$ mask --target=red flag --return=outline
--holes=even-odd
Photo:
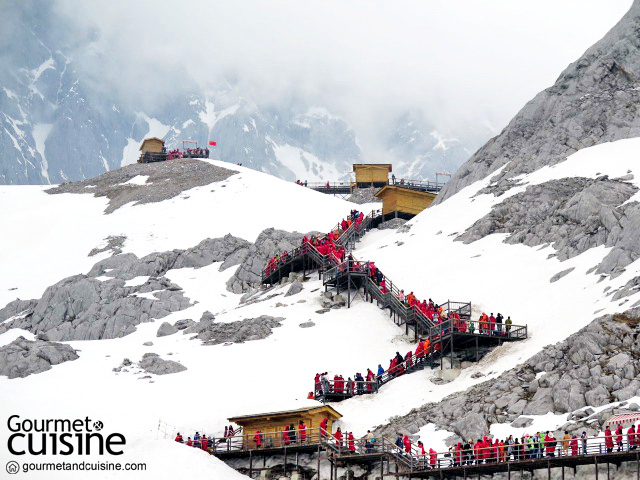
[[[215,146],[218,144],[214,141],[209,141],[209,145],[214,146]]]

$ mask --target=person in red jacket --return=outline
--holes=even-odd
[[[637,446],[637,440],[636,440],[638,435],[635,429],[635,425],[631,425],[627,432],[628,442],[628,446],[629,450],[635,450]]]
[[[403,440],[403,442],[405,453],[411,454],[411,442],[408,436],[409,435],[404,435]]]
[[[305,426],[303,419],[299,421],[298,429],[301,443],[305,443],[306,441],[307,436],[306,425]]]
[[[368,383],[367,384],[367,390],[369,393],[373,392],[374,385],[373,383],[375,380],[375,374],[368,367],[367,372],[366,379]]]
[[[327,429],[328,431],[328,417],[324,417],[324,418],[320,424],[321,432],[321,436],[322,438],[326,438],[328,434]]]
[[[459,466],[461,465],[462,457],[461,459],[462,453],[462,445],[459,441],[458,444],[455,445],[454,450],[455,459],[454,462],[454,466]]]
[[[474,455],[476,460],[476,464],[482,464],[484,459],[483,454],[484,454],[483,449],[484,445],[482,441],[483,440],[478,439],[476,443],[474,445]]]
[[[340,447],[342,447],[343,443],[342,444],[343,435],[340,427],[338,427],[336,432],[333,434],[336,444]]]
[[[545,447],[547,457],[551,457],[555,456],[555,443],[556,443],[555,439],[552,434],[548,431],[547,430],[544,440],[546,448]]]
[[[430,460],[429,461],[431,469],[436,468],[437,460],[437,452],[432,448],[430,448],[429,451],[429,456]]]
[[[411,351],[409,351],[405,356],[404,358],[406,366],[407,370],[408,369],[413,366],[413,361],[412,359],[413,355]]]
[[[421,363],[424,357],[424,342],[421,338],[415,350],[416,359],[416,363]]]
[[[391,359],[390,364],[388,371],[390,375],[394,375],[396,374],[397,366],[397,360],[395,357]]]
[[[616,437],[617,451],[619,452],[623,451],[623,432],[622,425],[619,424],[615,431]]]
[[[282,440],[284,445],[288,445],[292,442],[291,441],[289,434],[289,426],[287,425],[285,425],[282,434]]]
[[[208,438],[203,434],[201,441],[202,450],[207,451],[208,451]]]
[[[187,446],[191,447],[193,446],[193,442],[191,438],[192,437],[188,437],[186,444]]]
[[[614,445],[612,433],[609,426],[607,426],[605,430],[605,445],[607,453],[611,453],[613,450]]]
[[[183,443],[183,439],[182,435],[178,432],[175,438],[175,441],[181,443]]]
[[[578,451],[579,445],[577,436],[574,434],[571,439],[569,443],[569,444],[571,451],[571,455],[574,456],[578,455]]]
[[[254,440],[256,445],[256,448],[261,448],[262,444],[262,435],[260,430],[257,430],[254,436]]]
[[[348,448],[350,452],[354,452],[356,451],[354,437],[352,432],[349,432],[348,435],[347,439],[348,441]]]

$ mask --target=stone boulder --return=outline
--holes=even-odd
[[[190,327],[191,326],[195,325],[196,323],[194,320],[190,319],[182,319],[177,321],[174,325],[178,330],[183,330]]]
[[[21,336],[10,343],[0,348],[0,376],[7,376],[11,379],[16,378],[22,378],[34,374],[40,373],[51,369],[52,365],[56,365],[79,358],[75,350],[68,345],[52,342],[39,340],[31,341]]]
[[[162,359],[157,353],[145,353],[139,363],[140,368],[149,373],[159,375],[174,374],[188,369],[185,366],[175,361]]]
[[[303,286],[301,282],[297,280],[295,280],[291,285],[285,295],[285,297],[291,296],[299,293],[303,290]]]
[[[171,335],[178,332],[180,330],[173,325],[172,325],[167,322],[163,322],[158,329],[156,336],[161,337]]]
[[[241,343],[265,338],[269,336],[274,328],[280,327],[284,318],[263,315],[259,317],[227,323],[211,323],[200,331],[196,338],[203,341],[204,345],[214,345],[224,343]]]
[[[456,434],[468,441],[472,441],[489,434],[489,428],[486,420],[482,414],[470,412],[460,418],[451,424]]]

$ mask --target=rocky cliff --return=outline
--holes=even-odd
[[[554,85],[540,93],[524,106],[502,132],[479,149],[453,176],[437,199],[439,204],[463,188],[506,166],[492,181],[502,191],[509,188],[511,179],[519,175],[532,172],[546,165],[553,165],[564,160],[569,155],[583,148],[610,141],[640,136],[640,88],[640,2],[635,0],[630,10],[606,36],[590,48],[561,74]]]

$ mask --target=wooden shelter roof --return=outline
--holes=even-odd
[[[355,172],[356,167],[386,167],[388,172],[392,172],[392,164],[353,164],[353,168]]]
[[[139,149],[141,151],[146,142],[149,141],[155,140],[160,142],[164,145],[165,141],[157,137],[148,137],[150,138],[146,138],[143,140]]]
[[[240,416],[228,418],[228,421],[235,423],[242,421],[250,420],[256,418],[267,417],[271,418],[278,417],[282,417],[294,415],[298,413],[310,413],[316,410],[327,410],[336,418],[340,418],[343,416],[329,405],[320,405],[318,406],[314,406],[284,411],[260,413]]]

